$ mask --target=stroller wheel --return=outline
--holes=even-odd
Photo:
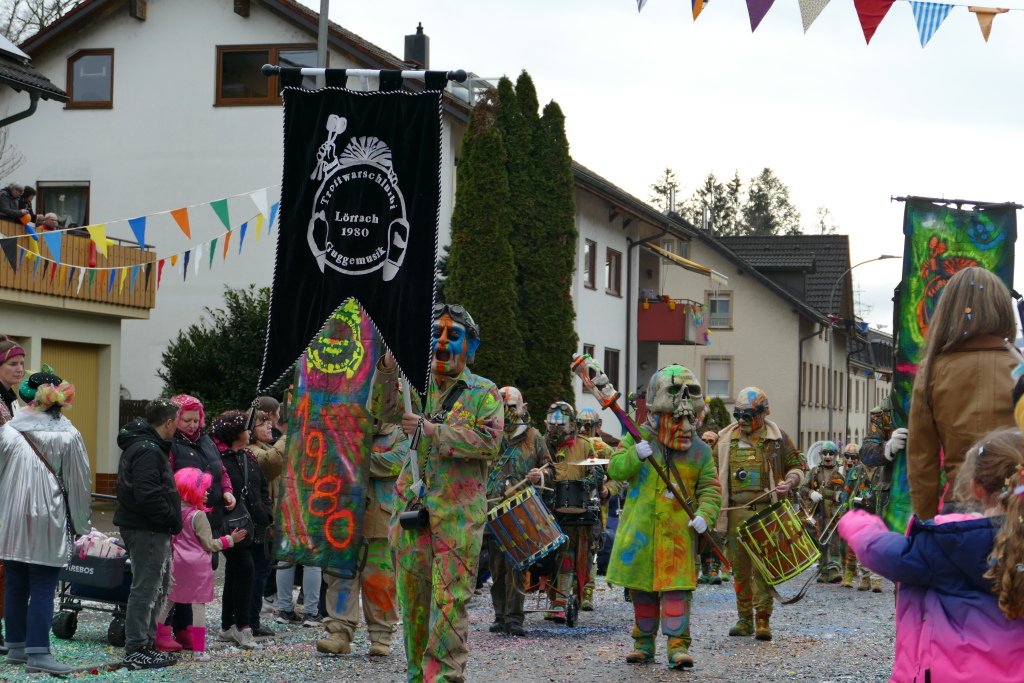
[[[107,636],[108,643],[114,647],[123,647],[126,641],[125,626],[123,618],[115,617],[111,621],[108,627]]]
[[[61,611],[54,616],[52,622],[52,631],[55,636],[61,639],[68,640],[72,639],[77,629],[78,613],[73,611]]]

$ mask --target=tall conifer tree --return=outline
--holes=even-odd
[[[494,381],[498,386],[515,384],[523,357],[523,339],[520,330],[515,278],[516,270],[509,239],[510,223],[509,180],[505,164],[506,152],[500,128],[497,124],[497,106],[488,99],[481,99],[474,108],[463,140],[462,153],[458,167],[456,203],[452,216],[451,233],[452,243],[448,261],[448,274],[445,284],[445,297],[448,302],[461,304],[468,309],[480,327],[482,341],[472,368],[473,372]]]

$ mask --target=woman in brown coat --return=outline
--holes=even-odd
[[[1016,338],[1016,326],[1010,293],[998,277],[984,268],[968,267],[955,274],[944,287],[929,324],[925,353],[914,385],[910,409],[907,455],[908,474],[913,512],[922,520],[928,520],[938,514],[940,500],[951,501],[958,470],[972,442],[994,429],[1014,425],[1012,397],[1014,384],[1010,374],[1017,363],[1003,343]],[[945,493],[940,489],[942,469],[946,474]]]

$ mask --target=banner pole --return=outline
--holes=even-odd
[[[418,448],[422,435],[421,427],[417,426],[416,430],[410,439],[409,455],[412,478],[412,483],[410,489],[414,496],[418,497],[422,497],[424,487],[420,475],[418,457]],[[403,373],[402,380],[404,407],[406,413],[413,413],[409,383]]]
[[[265,64],[261,69],[262,74],[269,77],[281,74],[283,69],[292,72],[298,71],[300,75],[318,77],[325,76],[327,71],[344,71],[347,76],[354,77],[379,78],[382,73],[395,73],[393,72],[370,69],[333,69],[306,67],[299,68],[283,67],[276,65]],[[449,71],[404,70],[400,72],[402,79],[424,79],[429,74],[444,74],[448,80],[463,83],[469,78],[466,71],[462,69]]]

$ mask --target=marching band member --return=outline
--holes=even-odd
[[[629,663],[646,663],[655,661],[658,626],[668,638],[668,662],[673,669],[694,666],[688,650],[690,643],[690,602],[696,586],[696,573],[694,561],[696,539],[691,531],[702,534],[719,514],[722,498],[711,449],[702,441],[693,437],[704,409],[700,386],[687,368],[672,364],[653,374],[648,389],[648,417],[646,428],[653,438],[636,443],[629,435],[624,437],[608,468],[611,479],[629,481],[625,507],[618,527],[607,576],[609,583],[629,588],[634,608],[634,650],[625,657]],[[691,519],[653,468],[643,465],[650,457],[677,471],[694,503],[695,517]]]
[[[830,521],[834,526],[833,518],[844,497],[844,478],[841,471],[838,446],[833,441],[824,441],[821,447],[821,463],[813,468],[801,490],[802,496],[817,506],[815,516],[819,525],[815,532],[819,537],[829,532]],[[820,547],[821,555],[818,563],[820,571],[817,581],[821,583],[833,583],[839,581],[841,576],[840,564],[843,555],[839,535],[833,532],[827,544]]]
[[[601,503],[601,525],[595,526],[591,546],[588,579],[581,601],[581,611],[593,611],[593,594],[597,569],[596,559],[608,515],[608,502],[612,496],[617,495],[624,487],[623,483],[611,480],[607,480],[598,493]],[[608,459],[615,450],[601,438],[601,427],[603,422],[597,410],[591,407],[584,407],[577,412],[577,433],[591,442],[597,458]]]

